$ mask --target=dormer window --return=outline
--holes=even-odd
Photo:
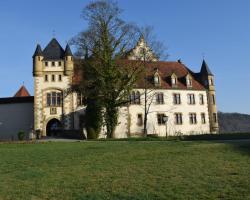
[[[157,69],[154,75],[154,85],[156,86],[160,86],[160,77],[158,71],[158,69]]]
[[[176,87],[177,85],[177,76],[173,73],[171,77],[171,83],[172,87]]]
[[[186,83],[187,87],[192,87],[192,77],[188,74],[186,77]]]

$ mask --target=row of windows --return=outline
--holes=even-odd
[[[174,120],[175,124],[180,125],[184,124],[183,123],[183,114],[181,113],[174,113]],[[166,123],[166,115],[164,114],[157,114],[157,121],[158,125],[165,125]],[[195,113],[189,113],[189,123],[192,124],[197,124],[197,114]],[[137,117],[137,124],[138,126],[142,126],[143,124],[143,116],[142,114],[138,114]],[[206,117],[205,113],[201,113],[200,116],[201,122],[202,124],[206,124]],[[215,112],[213,115],[213,120],[216,124],[217,122],[217,116]]]
[[[45,66],[48,67],[49,65],[53,67],[55,67],[57,65],[58,66],[62,66],[62,62],[61,61],[55,62],[57,61],[53,61],[51,62],[45,61]]]
[[[130,96],[130,104],[140,104],[141,102],[141,95],[139,91],[135,92],[136,91],[133,91]],[[164,94],[161,92],[155,94],[155,100],[157,104],[164,104]],[[181,104],[181,95],[178,93],[174,93],[173,96],[173,104],[177,105],[180,104]],[[187,100],[188,104],[192,105],[196,104],[195,94],[187,94]],[[204,105],[204,96],[203,94],[199,94],[199,104]],[[215,103],[215,96],[213,95],[211,96],[212,102],[214,105]]]
[[[44,77],[44,81],[46,82],[51,81],[51,82],[60,81],[61,83],[62,79],[62,75],[60,73],[58,76],[54,74],[51,75],[49,79],[49,75],[46,74]]]

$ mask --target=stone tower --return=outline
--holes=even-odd
[[[33,66],[34,88],[34,130],[41,132],[42,136],[46,136],[50,134],[51,129],[70,130],[74,128],[73,118],[72,115],[74,107],[73,104],[74,100],[73,94],[65,94],[65,91],[71,86],[72,82],[73,73],[74,67],[73,55],[68,44],[64,50],[55,38],[53,38],[46,47],[42,50],[41,46],[37,45],[35,52],[33,56]]]
[[[216,103],[215,87],[214,80],[214,76],[210,70],[205,60],[203,60],[200,73],[201,77],[201,80],[203,84],[206,88],[207,89],[208,105],[208,109],[210,125],[210,132],[213,133],[217,133],[219,132],[219,128],[217,112]]]

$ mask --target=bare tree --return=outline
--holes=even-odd
[[[72,39],[72,43],[77,47],[77,55],[81,58],[86,57],[82,65],[83,72],[83,81],[79,87],[81,91],[87,99],[87,102],[91,102],[97,100],[102,109],[101,109],[107,132],[107,137],[109,138],[113,137],[114,131],[117,124],[118,112],[118,108],[127,103],[127,98],[142,70],[137,66],[128,64],[122,65],[119,61],[125,56],[127,51],[133,47],[138,39],[140,34],[139,29],[133,24],[123,21],[120,17],[121,11],[116,2],[105,0],[100,0],[88,4],[83,11],[82,16],[88,23],[88,28]]]

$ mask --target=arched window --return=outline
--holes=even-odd
[[[188,74],[186,77],[186,83],[187,87],[192,87],[192,77]]]
[[[135,92],[133,90],[130,95],[130,103],[133,104],[134,104],[135,100]]]
[[[171,83],[172,87],[176,87],[177,85],[177,76],[173,73],[171,76]]]

